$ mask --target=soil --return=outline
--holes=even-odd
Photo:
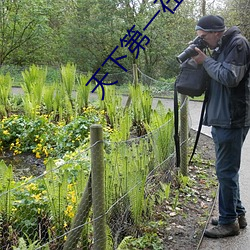
[[[159,235],[161,235],[164,243],[164,250],[192,250],[199,249],[207,223],[214,207],[217,191],[217,185],[218,185],[215,173],[214,162],[215,162],[214,145],[212,139],[205,135],[201,134],[197,148],[196,155],[193,164],[189,165],[188,176],[193,181],[184,188],[179,187],[179,200],[176,209],[173,209],[173,202],[165,203],[165,205],[157,208],[167,215],[167,227],[163,228],[159,230]],[[193,147],[193,138],[195,138],[195,132],[191,130],[191,141],[190,146]],[[175,199],[176,195],[172,195],[172,199]]]
[[[13,156],[13,152],[8,152],[1,156],[0,155],[0,160],[4,160],[4,161],[6,165],[10,165],[13,167],[14,177],[16,181],[20,179],[20,177],[24,177],[22,176],[28,177],[32,175],[33,176],[38,176],[44,173],[45,169],[45,166],[43,162],[43,159],[37,159],[34,154],[30,153],[21,153],[23,154]]]

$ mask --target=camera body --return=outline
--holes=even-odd
[[[201,37],[197,36],[190,44],[181,54],[177,56],[177,59],[179,63],[182,63],[187,60],[187,59],[196,55],[198,55],[199,54],[195,51],[195,47],[199,48],[201,50],[206,49],[208,45]]]

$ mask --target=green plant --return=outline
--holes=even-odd
[[[10,95],[11,92],[12,80],[9,73],[5,74],[7,75],[0,75],[0,116],[7,116],[7,114],[9,110],[9,104],[8,106],[9,101],[8,99]]]
[[[90,77],[90,73],[86,74],[88,75],[83,75],[82,73],[78,79],[78,82],[79,84],[77,88],[76,105],[79,113],[81,114],[83,108],[87,108],[89,104],[89,98],[91,86],[91,84],[86,85],[87,82]]]
[[[111,141],[115,142],[128,140],[130,137],[130,132],[132,125],[132,119],[129,110],[125,109],[124,113],[120,112],[118,113],[116,118],[114,119],[116,120],[115,125],[112,132],[110,136]]]
[[[24,81],[21,85],[24,92],[23,103],[24,101],[24,110],[26,114],[30,117],[34,118],[37,114],[37,111],[39,114],[43,95],[43,91],[46,80],[47,70],[47,68],[43,69],[37,66],[33,65],[29,68],[29,69],[22,72],[23,79]]]
[[[37,240],[33,242],[32,241],[27,234],[26,236],[25,234],[25,238],[27,239],[27,243],[23,237],[20,237],[18,240],[18,246],[13,246],[13,250],[33,250],[37,249],[41,246],[39,241]],[[43,246],[42,250],[49,250],[49,246],[47,245],[48,246]]]
[[[173,201],[172,208],[175,209],[178,207],[179,201],[179,197],[180,193],[179,190],[175,190],[175,196]]]
[[[55,135],[58,129],[56,125],[49,122],[46,116],[37,117],[36,119],[32,119],[27,117],[13,115],[12,117],[6,118],[1,121],[0,134],[2,138],[0,142],[1,144],[2,150],[13,150],[14,155],[19,154],[23,152],[33,152],[37,154],[38,158],[42,156],[48,156],[53,151],[53,147],[55,147],[56,139],[53,135]]]
[[[95,123],[103,123],[104,120],[103,115],[92,107],[83,110],[83,114],[67,124],[64,122],[55,123],[51,121],[51,116],[38,116],[34,119],[24,116],[20,116],[14,115],[10,117],[2,119],[0,122],[0,151],[11,150],[15,156],[16,155],[25,152],[32,152],[36,154],[37,158],[62,155],[68,151],[73,151],[82,144],[87,143],[89,139],[89,134],[90,126]]]
[[[164,200],[168,200],[170,195],[171,189],[171,183],[164,183],[160,182],[160,187],[161,187],[157,193],[159,197],[159,199],[160,205]]]
[[[105,99],[103,100],[104,104],[104,109],[107,113],[107,119],[110,126],[112,128],[116,127],[120,125],[120,120],[123,115],[122,111],[123,109],[121,104],[121,100],[122,100],[121,96],[117,95],[116,92],[115,86],[107,86],[103,89],[105,89]]]
[[[45,230],[39,230],[39,227],[44,228],[43,221],[49,221],[49,212],[47,192],[46,193],[45,187],[40,179],[35,180],[32,176],[28,177],[22,177],[18,183],[18,187],[12,191],[15,197],[13,204],[13,227],[18,231],[21,227],[23,231],[19,232],[20,237],[21,236],[31,240],[36,240],[39,234],[41,240],[47,233],[48,228]],[[27,238],[26,236],[30,236]]]
[[[76,66],[74,64],[68,63],[67,62],[66,66],[61,66],[61,73],[62,81],[62,85],[65,90],[67,95],[68,95],[69,100],[72,101],[72,92],[74,88],[76,79]]]
[[[67,200],[68,176],[64,173],[59,170],[60,171],[56,170],[56,166],[53,160],[51,159],[50,158],[46,165],[46,172],[47,170],[46,178],[44,178],[44,185],[45,185],[48,196],[50,209],[53,216],[53,217],[57,223],[57,227],[63,227],[62,224],[63,222],[64,212],[66,209],[67,204]]]
[[[134,125],[135,123],[138,127],[142,122],[149,123],[150,123],[151,114],[152,106],[152,97],[151,93],[148,89],[144,90],[142,85],[138,84],[139,85],[129,85],[129,90],[131,98],[132,104],[132,108],[134,120]]]
[[[142,237],[136,238],[135,238],[131,236],[125,237],[118,247],[117,250],[126,250],[128,249],[133,250],[142,249],[163,250],[163,243],[162,241],[156,233],[145,233]]]
[[[49,200],[48,204],[52,222],[55,228],[50,228],[51,234],[55,236],[59,236],[69,230],[82,194],[87,184],[89,177],[89,159],[83,158],[82,156],[84,153],[80,151],[78,156],[82,161],[73,161],[67,157],[63,160],[59,162],[55,162],[51,159],[47,162],[46,167],[46,174],[43,179],[46,188],[48,200]],[[57,244],[61,245],[65,239],[60,239],[60,237],[54,240],[58,243]],[[76,154],[74,154],[75,159]]]
[[[53,85],[47,86],[46,87],[44,90],[44,92],[43,101],[46,109],[45,112],[47,114],[51,114],[53,110],[54,97],[56,85],[54,83]]]
[[[128,146],[127,142],[111,143],[110,146],[111,151],[107,151],[106,158],[105,179],[106,184],[105,187],[107,208],[111,207],[114,202],[125,196],[123,200],[123,205],[117,207],[112,211],[118,214],[124,214],[124,210],[130,213],[133,219],[135,225],[138,225],[142,219],[142,213],[146,210],[144,196],[145,192],[146,178],[148,174],[148,168],[151,157],[150,146],[148,145],[148,141],[146,138],[138,141],[133,139]],[[112,151],[112,155],[108,153]]]
[[[178,181],[181,189],[185,189],[188,185],[189,187],[193,184],[191,184],[191,180],[190,180],[189,176],[184,176],[183,174],[179,173],[178,174]]]
[[[166,111],[165,107],[163,106],[162,102],[159,101],[157,105],[155,110],[152,111],[151,118],[151,122],[149,123],[145,123],[145,127],[148,133],[151,132],[150,137],[152,141],[153,151],[154,149],[155,160],[160,163],[161,162],[167,159],[173,150],[174,145],[173,136],[174,123],[173,120],[173,112],[169,110],[170,111]]]
[[[7,223],[10,221],[11,216],[12,212],[13,200],[14,199],[13,194],[11,191],[14,185],[14,180],[12,166],[10,165],[9,164],[8,168],[2,159],[0,162],[0,213],[5,216],[5,219]]]

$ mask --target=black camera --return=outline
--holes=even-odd
[[[206,46],[208,45],[201,37],[197,36],[190,44],[181,54],[177,56],[177,59],[179,63],[182,63],[187,60],[187,59],[196,55],[198,55],[199,54],[195,51],[195,47],[200,48],[198,49],[202,50],[208,47]]]

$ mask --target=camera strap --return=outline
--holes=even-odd
[[[198,143],[202,127],[203,119],[204,115],[207,102],[207,97],[208,91],[205,91],[205,94],[202,106],[200,117],[198,128],[196,135],[196,137],[192,153],[190,157],[189,164],[191,164],[193,156],[194,156]]]

